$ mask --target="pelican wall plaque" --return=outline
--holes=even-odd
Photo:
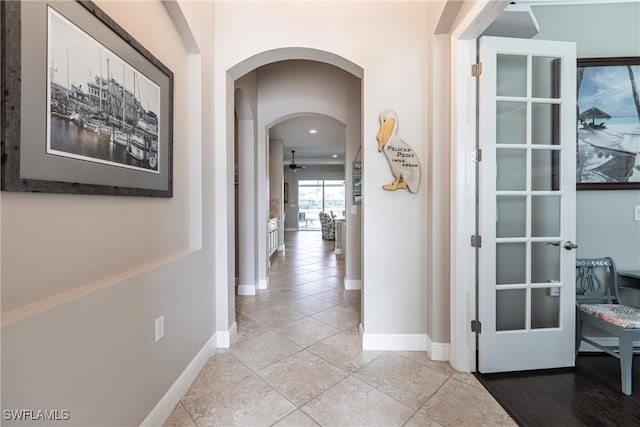
[[[378,146],[378,152],[383,151],[388,162],[392,173],[394,177],[394,181],[390,184],[384,185],[383,189],[393,191],[400,189],[406,189],[412,193],[416,193],[419,187],[421,176],[420,164],[417,155],[414,150],[397,135],[398,121],[397,115],[395,111],[391,109],[386,109],[380,115],[380,129],[377,136]]]

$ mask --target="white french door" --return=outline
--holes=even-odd
[[[479,253],[478,313],[481,329],[478,338],[478,369],[484,373],[574,366],[575,290],[575,228],[576,57],[575,43],[484,37],[479,40],[482,73],[479,79],[479,145],[482,151],[482,160],[479,164],[479,226],[482,243]]]

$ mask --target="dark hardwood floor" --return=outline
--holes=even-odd
[[[576,360],[576,368],[492,374],[476,374],[477,378],[500,403],[520,426],[534,426],[640,426],[640,356],[635,356],[633,363],[633,391],[631,397],[621,393],[619,360],[609,355],[587,353],[581,354]]]

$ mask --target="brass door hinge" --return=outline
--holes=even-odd
[[[480,332],[481,334],[481,322],[477,320],[472,320],[471,323],[471,331],[479,334]]]
[[[482,161],[482,149],[479,148],[477,149],[472,150],[472,159],[474,162],[478,162]]]
[[[482,63],[477,63],[472,65],[472,76],[475,77],[479,77],[482,73]]]

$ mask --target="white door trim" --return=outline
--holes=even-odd
[[[474,318],[476,310],[475,305],[476,260],[475,249],[471,247],[469,239],[475,232],[476,215],[475,198],[476,179],[475,174],[475,165],[471,158],[471,152],[475,148],[476,132],[475,101],[475,79],[471,78],[470,71],[475,55],[475,40],[452,40],[452,83],[453,88],[452,105],[451,186],[453,195],[451,199],[451,284],[450,307],[451,337],[450,361],[454,369],[464,372],[475,372],[475,334],[471,332],[469,325]]]
[[[453,195],[451,199],[451,246],[450,257],[451,261],[450,316],[450,362],[453,368],[462,372],[472,372],[476,370],[475,352],[476,348],[475,334],[470,331],[470,324],[476,314],[476,262],[475,250],[470,245],[470,236],[476,232],[476,177],[475,164],[472,158],[472,151],[476,146],[476,81],[471,75],[471,64],[475,63],[476,51],[476,40],[487,27],[503,11],[510,1],[481,0],[476,2],[460,22],[451,34],[451,98],[451,187]]]

